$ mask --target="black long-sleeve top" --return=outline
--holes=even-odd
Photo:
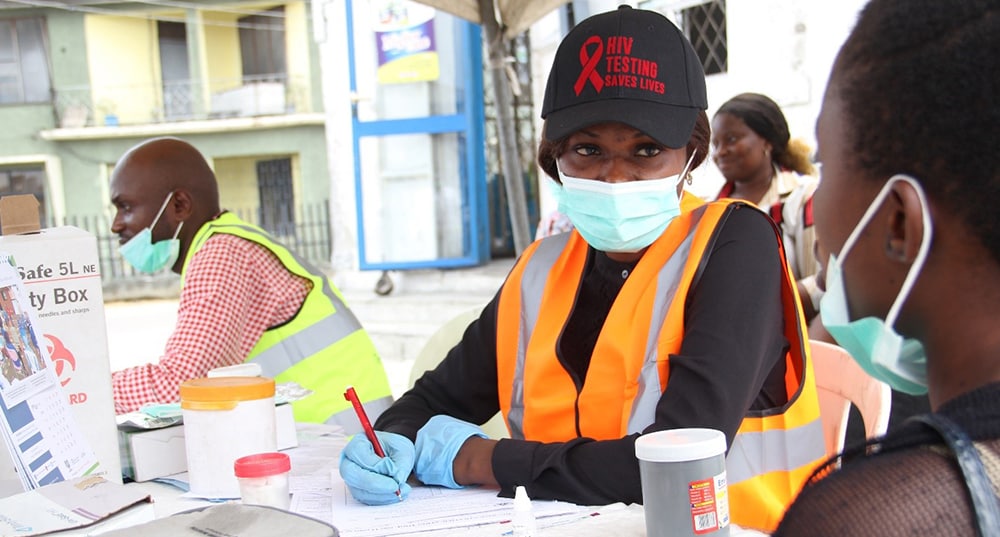
[[[938,434],[921,423],[905,422],[871,445],[859,444],[845,448],[841,467],[807,484],[790,507],[773,535],[777,537],[822,536],[850,537],[879,535],[884,537],[923,536],[964,536],[983,535],[976,528],[977,520],[968,485],[952,451]],[[935,413],[951,419],[973,441],[985,468],[987,487],[1000,481],[1000,383],[995,382],[966,392],[941,405]],[[987,492],[989,502],[996,498]]]
[[[655,420],[643,432],[684,427],[708,427],[723,430],[730,445],[747,410],[781,406],[787,399],[784,388],[785,354],[789,344],[784,336],[781,294],[781,266],[775,233],[764,213],[739,204],[721,223],[706,268],[690,290],[685,316],[685,333],[679,354],[670,356],[669,380],[657,406]],[[638,465],[634,452],[635,433],[620,439],[600,441],[578,437],[565,442],[545,443],[527,440],[501,439],[495,447],[491,466],[504,496],[512,496],[514,487],[524,485],[532,499],[555,499],[589,505],[642,502]],[[427,372],[377,420],[374,428],[416,438],[417,431],[434,415],[443,414],[481,425],[498,412],[496,337],[498,293],[437,368]],[[581,388],[597,338],[612,304],[635,264],[616,262],[591,247],[575,305],[556,350],[563,365]]]

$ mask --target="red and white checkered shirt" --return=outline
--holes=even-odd
[[[220,233],[211,236],[192,258],[188,265],[179,302],[177,322],[159,362],[125,369],[111,374],[116,413],[132,412],[149,403],[178,402],[180,384],[189,379],[205,376],[213,368],[242,363],[267,328],[281,324],[291,319],[300,308],[312,286],[310,282],[287,271],[279,260],[267,249],[253,242],[230,234]]]

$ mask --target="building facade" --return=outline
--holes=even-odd
[[[115,162],[132,145],[155,136],[176,136],[191,142],[203,152],[218,176],[222,205],[292,242],[301,241],[302,227],[308,224],[313,258],[328,260],[330,253],[328,215],[330,189],[318,49],[312,35],[308,1],[257,3],[209,2],[156,5],[148,3],[81,1],[31,8],[5,3],[0,8],[0,151],[0,195],[29,192],[39,198],[43,220],[47,225],[75,224],[99,235],[103,258],[114,259],[117,251],[107,230],[111,214],[107,183]],[[113,261],[105,276],[131,275],[128,269]]]

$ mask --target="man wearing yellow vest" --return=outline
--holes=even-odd
[[[168,269],[183,276],[177,323],[160,361],[112,373],[116,413],[134,411],[147,403],[177,402],[181,382],[206,375],[210,369],[247,362],[259,363],[264,375],[278,382],[295,382],[315,393],[292,404],[296,421],[338,424],[350,432],[360,429],[355,413],[343,396],[345,385],[356,386],[370,415],[378,415],[391,404],[391,393],[385,371],[370,339],[337,290],[321,271],[255,226],[220,208],[217,179],[202,155],[191,144],[176,138],[155,138],[139,144],[123,154],[112,174],[109,193],[116,212],[110,231],[119,235],[122,257],[141,272],[153,273]]]
[[[644,432],[684,427],[708,427],[724,431],[728,444],[727,472],[732,520],[743,527],[772,529],[813,468],[824,458],[824,440],[799,303],[777,229],[767,215],[750,205],[729,199],[708,204],[682,191],[689,170],[705,160],[710,139],[704,73],[692,46],[674,25],[658,13],[625,7],[590,17],[571,30],[559,46],[546,88],[542,116],[545,120],[538,161],[555,183],[561,212],[569,217],[575,230],[536,241],[523,252],[497,295],[435,370],[429,371],[375,423],[391,465],[374,456],[369,441],[357,434],[342,453],[340,471],[355,498],[369,504],[390,503],[409,492],[409,472],[426,485],[454,486],[497,485],[507,497],[521,484],[532,499],[557,499],[587,505],[643,501],[634,442]],[[511,438],[487,439],[478,426],[500,411]]]

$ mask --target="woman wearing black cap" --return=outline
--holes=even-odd
[[[641,503],[642,495],[634,442],[644,432],[685,427],[711,427],[725,432],[729,446],[729,503],[735,524],[771,530],[824,451],[816,398],[794,288],[774,223],[760,210],[733,200],[708,204],[681,191],[689,169],[705,160],[709,139],[704,72],[690,44],[674,25],[657,13],[624,7],[583,20],[561,43],[548,81],[542,113],[545,123],[538,163],[560,185],[559,206],[576,230],[534,242],[521,256],[497,295],[437,368],[424,374],[375,424],[389,458],[378,458],[366,438],[354,437],[343,452],[340,469],[355,498],[366,503],[391,503],[407,493],[410,468],[422,483],[455,487],[470,485],[498,486],[507,497],[521,484],[534,499],[558,499],[582,504]],[[511,439],[488,440],[478,427],[499,411],[507,424]]]

